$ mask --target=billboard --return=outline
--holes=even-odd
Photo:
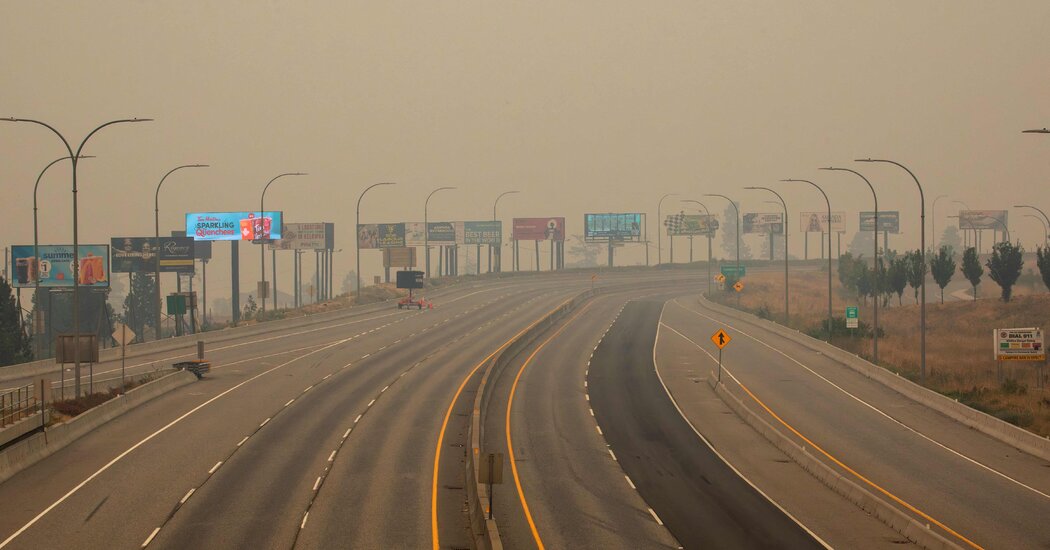
[[[959,214],[960,229],[984,229],[1001,230],[1007,226],[1008,218],[1008,212],[1004,210],[961,210]]]
[[[186,234],[197,240],[207,240],[211,241],[226,240],[281,239],[282,213],[278,211],[267,211],[261,213],[257,211],[245,212],[220,212],[190,213],[186,214]]]
[[[383,249],[383,266],[387,268],[392,267],[414,267],[417,265],[416,260],[416,247],[400,247],[398,248],[389,248]]]
[[[1038,328],[1002,328],[993,330],[995,360],[1000,361],[1046,361],[1046,354],[1042,330]]]
[[[288,223],[283,226],[281,239],[270,244],[270,250],[321,250],[326,248],[326,223]]]
[[[538,241],[542,240],[565,241],[565,217],[545,217],[543,218],[514,218],[512,221],[512,240]]]
[[[405,222],[406,246],[425,246],[425,227],[423,222]]]
[[[664,225],[667,227],[667,234],[673,236],[713,236],[719,227],[719,223],[716,217],[707,215],[681,214],[675,215],[668,215]]]
[[[826,212],[802,212],[799,214],[800,218],[800,231],[804,233],[811,232],[828,233],[828,213]],[[843,233],[846,231],[845,224],[845,212],[831,212],[831,231],[837,233]],[[882,217],[880,212],[880,218]]]
[[[193,242],[194,251],[193,254],[195,259],[206,261],[211,260],[212,256],[212,241],[198,240],[193,239],[190,237]],[[170,232],[172,237],[186,237],[186,233],[184,230],[178,231],[174,230]]]
[[[405,247],[405,223],[381,223],[379,224],[359,224],[357,233],[359,246],[362,249],[372,249]]]
[[[745,213],[742,218],[742,233],[747,234],[752,233],[771,234],[782,234],[784,227],[782,213]]]
[[[899,211],[879,211],[879,232],[884,232],[892,234],[899,234]],[[860,224],[860,231],[873,231],[875,227],[873,211],[862,211],[859,218]]]
[[[464,244],[469,245],[492,245],[499,246],[502,241],[502,221],[468,221],[464,223]]]
[[[427,238],[431,244],[448,245],[457,244],[457,224],[462,224],[462,222],[429,222],[427,226]]]
[[[11,246],[11,257],[15,270],[15,276],[12,281],[14,287],[19,288],[34,287],[38,280],[41,287],[72,287],[74,283],[73,278],[73,267],[74,253],[72,245],[39,245],[39,258],[35,256],[33,245]],[[109,247],[105,245],[79,245],[79,286],[94,288],[104,288],[109,286]]]
[[[638,213],[603,213],[601,214],[584,214],[585,240],[641,240],[644,214]]]

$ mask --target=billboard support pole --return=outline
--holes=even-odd
[[[271,268],[273,276],[272,278],[273,296],[273,308],[275,311],[279,308],[277,298],[277,281],[276,258],[276,249],[272,249],[271,252],[272,259],[271,264]]]
[[[155,337],[158,341],[161,337],[161,314],[162,306],[160,285],[159,232],[159,193],[163,184],[169,175],[183,168],[195,168],[206,167],[209,165],[197,164],[189,164],[175,167],[167,172],[161,179],[156,188],[155,195],[155,239],[154,243],[155,283],[155,300],[156,304],[155,319]]]
[[[234,327],[238,324],[240,320],[239,273],[239,241],[231,241],[231,289],[232,293],[231,300],[231,317]]]

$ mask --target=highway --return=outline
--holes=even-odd
[[[568,312],[491,376],[483,418],[482,447],[507,456],[504,483],[495,488],[493,512],[506,548],[891,547],[909,543],[901,535],[829,490],[732,413],[707,384],[716,357],[709,335],[722,327],[734,337],[725,355],[723,382],[741,381],[750,407],[802,445],[820,449],[826,462],[962,547],[1045,547],[1050,535],[1043,519],[1050,513],[1050,477],[1045,463],[953,422],[812,351],[766,330],[763,322],[720,313],[697,299],[706,284],[679,270],[603,274],[595,296]],[[467,514],[464,469],[468,424],[481,374],[493,358],[528,327],[593,284],[588,274],[578,273],[477,281],[434,293],[434,310],[395,310],[391,304],[352,309],[315,323],[288,322],[211,347],[212,375],[140,405],[0,484],[0,500],[9,504],[0,518],[0,548],[250,548],[471,548],[472,540]],[[187,348],[157,353],[164,360],[191,351]]]

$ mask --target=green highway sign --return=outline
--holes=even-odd
[[[859,311],[857,306],[847,306],[845,311],[846,325],[847,329],[855,329],[859,328],[859,320],[858,315]]]
[[[746,276],[746,267],[742,265],[721,265],[720,270],[721,274],[727,277],[734,278],[740,278]]]

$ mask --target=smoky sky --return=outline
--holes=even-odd
[[[918,193],[907,174],[894,167],[855,164],[852,159],[872,156],[896,159],[914,170],[926,188],[928,217],[933,198],[942,194],[935,220],[940,229],[964,202],[973,208],[1004,209],[1022,201],[1050,209],[1050,136],[1021,135],[1023,129],[1050,126],[1050,57],[1046,39],[1050,3],[1043,1],[834,2],[830,1],[752,2],[467,2],[321,2],[226,1],[142,2],[99,0],[92,2],[6,2],[0,5],[0,116],[41,118],[77,140],[101,121],[132,116],[156,118],[156,122],[107,128],[90,140],[79,173],[81,243],[108,243],[110,237],[152,235],[154,189],[163,173],[181,163],[209,163],[213,168],[178,172],[164,185],[160,207],[162,232],[181,228],[184,212],[256,209],[263,185],[279,172],[304,171],[310,176],[278,181],[267,194],[267,208],[283,210],[287,221],[337,223],[336,286],[354,265],[353,228],[357,196],[367,184],[393,180],[398,186],[374,189],[362,203],[362,222],[422,221],[425,195],[440,185],[459,188],[433,196],[431,220],[489,220],[494,197],[504,190],[522,191],[501,201],[499,217],[565,216],[569,235],[581,233],[584,212],[647,212],[649,237],[656,241],[656,200],[665,192],[703,201],[720,215],[726,204],[703,193],[722,193],[742,202],[744,211],[771,211],[767,196],[741,188],[759,184],[783,190],[791,213],[824,209],[822,197],[809,187],[776,183],[783,178],[813,179],[827,190],[834,210],[846,211],[848,232],[857,230],[856,211],[870,209],[870,194],[859,179],[816,171],[833,164],[861,170],[876,184],[883,210],[900,210],[903,228],[896,246],[918,246]],[[43,128],[0,122],[1,245],[32,243],[32,187],[41,167],[65,153],[59,141]],[[71,242],[70,169],[63,162],[44,177],[39,193],[41,243]],[[1043,233],[1039,223],[1015,210],[1010,212],[1013,237],[1032,249]],[[210,270],[213,296],[228,294],[228,245],[219,244]],[[242,247],[242,289],[258,279],[258,247]],[[617,263],[644,263],[643,247],[637,244],[617,251]],[[380,273],[380,252],[363,251],[364,278]],[[693,205],[667,200],[663,213],[692,209]],[[290,255],[281,258],[281,280],[290,281]],[[793,239],[792,254],[802,255],[801,239]]]

